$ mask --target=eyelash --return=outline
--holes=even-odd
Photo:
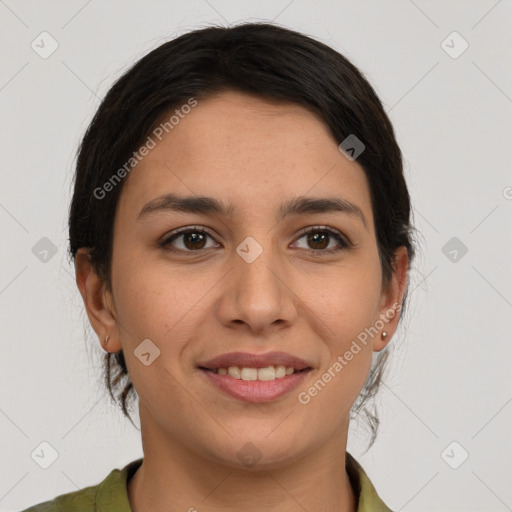
[[[308,234],[313,233],[325,233],[339,242],[342,246],[329,249],[304,249],[311,253],[315,256],[320,256],[326,254],[330,254],[349,249],[354,245],[346,238],[342,236],[339,232],[332,229],[327,226],[314,226],[301,230],[300,235],[297,239],[298,240]],[[182,228],[173,232],[158,244],[167,250],[188,255],[194,255],[203,250],[204,249],[192,250],[185,250],[173,248],[169,245],[181,235],[191,233],[197,233],[209,235],[213,240],[213,235],[207,231],[194,226],[191,229],[190,227]]]

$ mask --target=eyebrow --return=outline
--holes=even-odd
[[[158,212],[172,211],[199,214],[215,214],[227,217],[233,215],[234,211],[233,205],[228,205],[214,198],[205,196],[180,196],[174,193],[169,193],[156,198],[148,202],[141,210],[138,215],[138,221]],[[344,199],[336,197],[317,198],[313,197],[300,196],[291,199],[282,204],[278,212],[276,220],[278,222],[291,215],[297,215],[309,213],[324,213],[337,212],[346,214],[353,217],[358,217],[368,230],[367,222],[362,210],[356,205]]]

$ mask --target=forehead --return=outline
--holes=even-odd
[[[172,192],[221,198],[224,203],[233,205],[232,211],[238,214],[249,211],[253,215],[276,208],[287,198],[307,195],[319,197],[335,195],[357,204],[372,224],[370,195],[364,170],[356,161],[350,161],[338,150],[338,144],[321,118],[306,108],[296,104],[274,102],[247,94],[229,91],[202,100],[187,114],[182,114],[163,135],[161,140],[155,139],[156,145],[131,171],[123,188],[120,200],[121,208],[139,211],[146,202],[160,195]]]

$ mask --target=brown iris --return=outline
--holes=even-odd
[[[195,232],[189,232],[187,233],[182,233],[184,244],[186,248],[192,250],[203,249],[206,239],[206,235],[201,233]],[[201,246],[196,245],[202,242]],[[187,243],[187,241],[191,241],[191,244]]]
[[[324,233],[314,232],[316,233],[309,233],[307,236],[308,243],[312,242],[313,244],[317,244],[319,243],[323,245],[320,247],[314,247],[317,249],[324,249],[328,244],[329,235],[328,235]]]

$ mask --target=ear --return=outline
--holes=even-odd
[[[397,328],[402,306],[402,299],[404,295],[408,278],[408,270],[409,260],[407,250],[405,246],[401,246],[395,251],[395,255],[393,263],[393,273],[387,287],[382,291],[378,315],[375,325],[379,332],[374,336],[373,351],[378,352],[385,348],[390,341]],[[387,332],[387,337],[382,340],[382,332]]]
[[[92,264],[89,249],[85,248],[80,248],[77,252],[75,259],[75,272],[77,285],[80,291],[87,313],[91,325],[98,336],[102,347],[109,352],[119,352],[122,348],[120,341],[119,332],[114,303],[112,295],[108,290],[107,283],[101,278]],[[109,336],[108,343],[105,347],[104,342],[107,335]]]

